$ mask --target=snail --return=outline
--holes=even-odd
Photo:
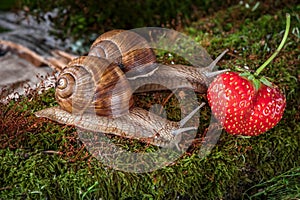
[[[120,68],[114,63],[109,62],[107,59],[91,56],[82,56],[71,61],[60,74],[58,78],[55,95],[56,99],[60,106],[45,109],[34,113],[39,117],[45,117],[63,124],[75,125],[80,128],[91,131],[99,131],[105,133],[111,133],[125,137],[146,140],[151,144],[163,147],[177,145],[178,141],[178,137],[181,132],[198,129],[195,127],[184,127],[185,123],[205,104],[199,106],[185,118],[179,122],[169,121],[140,108],[133,108],[132,92],[130,85],[126,77]]]
[[[164,89],[163,87],[170,89],[183,88],[187,87],[199,92],[204,92],[211,77],[222,72],[212,72],[212,69],[218,61],[226,52],[225,51],[205,69],[200,71],[194,67],[179,65],[170,67],[157,63],[153,52],[146,42],[137,35],[131,40],[126,37],[121,40],[114,39],[123,31],[115,31],[111,33],[113,40],[109,36],[109,32],[101,36],[95,41],[90,50],[89,55],[76,58],[69,63],[60,73],[57,79],[55,96],[59,106],[45,109],[35,113],[37,117],[44,117],[63,124],[74,125],[79,128],[90,131],[107,133],[129,138],[134,138],[161,147],[172,147],[176,146],[179,149],[178,145],[181,140],[181,133],[191,130],[197,130],[198,127],[185,127],[186,122],[190,120],[195,114],[204,104],[203,103],[191,112],[179,122],[170,121],[140,108],[134,106],[132,95],[134,92],[157,91]],[[133,59],[133,61],[128,61],[125,59]],[[135,33],[125,31],[129,34]],[[109,44],[113,46],[110,50]],[[132,47],[122,47],[128,45]]]
[[[115,62],[122,69],[130,83],[131,87],[134,88],[134,93],[137,93],[153,91],[160,91],[166,88],[164,85],[156,84],[148,84],[151,83],[164,83],[169,87],[166,87],[170,90],[189,87],[191,84],[195,92],[201,93],[205,93],[209,84],[215,76],[226,71],[224,70],[213,72],[213,69],[218,62],[228,50],[223,51],[215,60],[211,62],[209,66],[201,68],[197,68],[193,66],[179,65],[164,65],[156,62],[156,56],[145,38],[138,34],[132,31],[118,30],[113,30],[100,35],[91,46],[88,56],[95,56],[109,59],[111,62]]]

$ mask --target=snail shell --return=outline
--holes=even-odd
[[[95,113],[98,115],[104,116],[117,117],[128,113],[129,109],[133,106],[132,91],[127,79],[121,69],[114,63],[110,63],[107,59],[89,56],[85,57],[84,56],[75,59],[68,64],[63,70],[58,77],[55,95],[57,101],[62,108],[63,109],[70,113],[80,114],[85,113]]]
[[[151,48],[145,38],[136,33],[132,31],[118,30],[112,30],[101,35],[97,38],[91,46],[88,56],[95,56],[105,58],[111,61],[116,63],[124,72],[128,78],[138,77],[142,76],[146,76],[152,73],[157,69],[156,60],[156,56]]]

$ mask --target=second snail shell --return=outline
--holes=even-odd
[[[122,69],[126,76],[130,78],[142,76],[146,76],[152,73],[157,69],[156,62],[156,56],[146,40],[138,34],[132,31],[116,30],[112,30],[101,35],[97,38],[91,46],[88,56],[93,56],[105,58],[115,63]]]

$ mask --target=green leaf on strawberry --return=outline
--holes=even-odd
[[[286,41],[290,25],[290,15],[287,13],[287,22],[284,36],[280,44],[274,54],[261,66],[257,70],[254,74],[246,71],[242,73],[232,72],[227,72],[220,75],[210,84],[207,94],[208,102],[214,115],[222,125],[227,132],[234,135],[253,136],[261,134],[272,128],[281,120],[286,104],[286,99],[284,95],[277,86],[264,77],[259,78],[259,73],[271,62],[281,49]]]

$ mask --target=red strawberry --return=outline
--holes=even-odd
[[[208,102],[211,107],[212,112],[221,123],[227,132],[234,135],[244,135],[251,136],[258,135],[265,132],[275,126],[281,119],[285,108],[286,102],[285,96],[283,94],[276,85],[271,83],[264,77],[257,79],[260,72],[271,62],[281,49],[286,41],[290,25],[290,17],[287,13],[287,21],[285,33],[283,39],[274,54],[260,67],[257,70],[253,75],[248,72],[245,72],[241,74],[234,72],[227,72],[218,76],[209,86],[207,94]]]
[[[275,85],[271,87],[261,84],[259,89],[255,89],[253,83],[235,72],[226,72],[215,79],[209,87],[207,95],[211,109],[215,116],[222,124],[226,131],[231,134],[246,135],[251,136],[260,134],[275,126],[281,119],[286,103],[285,97]]]
[[[256,135],[265,132],[276,125],[281,119],[286,105],[286,101],[285,97],[278,87],[274,85],[271,87],[262,84],[260,88],[257,92],[253,102],[252,108],[248,116],[248,126],[245,126],[245,135],[254,135],[250,133],[253,133]]]

